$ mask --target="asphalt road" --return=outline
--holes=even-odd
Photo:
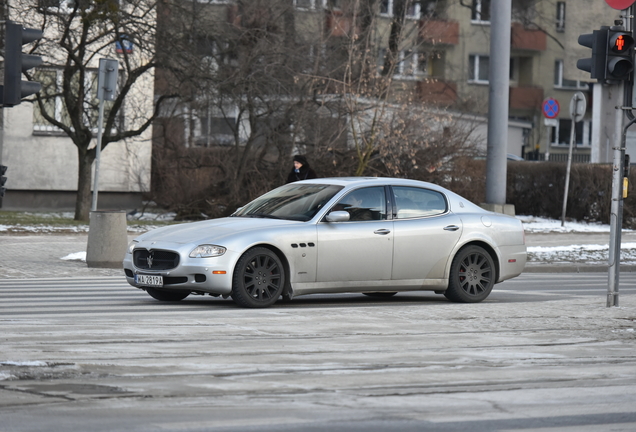
[[[125,283],[120,277],[0,279],[0,432],[27,431],[327,431],[423,431],[631,431],[636,430],[636,316],[635,275],[623,274],[619,307],[605,308],[606,276],[599,273],[561,274],[528,274],[499,285],[486,302],[470,305],[454,304],[435,294],[401,294],[389,299],[375,299],[360,295],[307,296],[263,310],[240,309],[231,300],[193,296],[180,303],[160,303]]]

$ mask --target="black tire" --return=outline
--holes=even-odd
[[[250,308],[261,308],[268,307],[275,303],[281,295],[285,284],[285,269],[281,261],[276,254],[267,248],[256,247],[247,251],[238,261],[233,274],[232,297],[239,306]]]
[[[152,297],[157,300],[161,301],[165,301],[172,302],[180,301],[186,298],[190,293],[186,291],[166,290],[161,290],[153,288],[145,288],[146,292]]]
[[[396,292],[367,292],[362,294],[372,297],[381,298],[387,298],[392,297],[398,293]]]
[[[475,303],[480,302],[487,298],[494,286],[496,274],[494,262],[489,253],[482,248],[477,246],[469,246],[460,250],[453,260],[450,271],[449,285],[444,294],[446,298],[454,302],[469,303]]]

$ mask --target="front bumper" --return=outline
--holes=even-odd
[[[188,246],[177,248],[161,248],[161,250],[167,250],[177,253],[180,258],[177,266],[168,270],[156,270],[144,269],[136,267],[133,261],[133,254],[127,252],[123,261],[123,266],[127,281],[131,285],[143,289],[149,286],[135,283],[135,275],[142,275],[163,276],[163,286],[153,288],[205,293],[220,295],[227,295],[231,294],[233,271],[239,255],[227,250],[223,256],[207,258],[190,258],[188,255],[193,248]],[[143,248],[142,242],[134,249]]]

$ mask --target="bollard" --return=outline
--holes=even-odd
[[[92,211],[90,214],[90,220],[86,260],[88,267],[115,268],[122,268],[122,262],[124,258],[128,241],[126,215],[125,211]]]

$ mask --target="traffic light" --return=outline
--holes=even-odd
[[[579,36],[578,43],[581,45],[592,49],[592,54],[591,58],[578,59],[577,63],[577,68],[584,71],[590,72],[592,79],[596,79],[600,82],[605,81],[606,69],[607,43],[609,30],[605,27],[600,30],[595,30],[590,34],[583,34]]]
[[[42,85],[38,82],[30,81],[22,81],[22,73],[41,64],[43,59],[39,56],[22,54],[22,45],[41,39],[43,35],[41,30],[25,28],[22,25],[7,21],[5,25],[4,80],[4,85],[2,91],[2,103],[4,107],[11,107],[20,104],[23,98],[40,91]]]
[[[606,66],[606,80],[631,80],[634,68],[634,40],[630,32],[614,30],[608,30],[608,40]]]
[[[6,172],[8,167],[3,165],[0,165],[0,198],[4,197],[5,191],[4,185],[7,179],[4,175]]]

